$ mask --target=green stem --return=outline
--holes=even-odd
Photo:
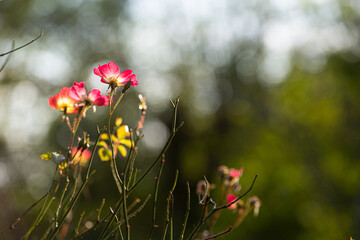
[[[151,239],[151,236],[153,232],[154,228],[156,228],[159,226],[157,225],[156,224],[156,212],[157,202],[158,194],[159,184],[163,168],[165,161],[164,156],[163,156],[159,170],[158,174],[156,178],[156,182],[155,186],[154,195],[153,210],[152,225],[149,236],[149,240]]]
[[[165,224],[162,240],[165,240],[166,238],[167,231],[169,223],[173,222],[172,221],[172,212],[170,215],[170,207],[171,209],[171,213],[173,210],[174,200],[173,193],[175,189],[177,183],[178,175],[179,173],[177,169],[176,173],[175,178],[172,189],[171,190],[169,193],[167,200],[167,212]],[[173,235],[172,231],[171,233],[171,237]],[[171,203],[171,207],[170,205]]]
[[[181,235],[180,236],[180,240],[182,240],[184,237],[185,232],[186,228],[186,226],[190,210],[190,189],[189,182],[187,182],[187,207],[185,215],[184,222],[182,225]]]
[[[58,166],[57,166],[54,173],[53,180],[48,192],[47,191],[47,196],[35,220],[29,229],[26,233],[22,238],[23,239],[28,239],[28,238],[32,232],[35,228],[38,222],[42,215],[45,208],[47,202],[52,194],[53,189],[55,186],[56,180],[57,178]]]
[[[150,193],[144,201],[142,205],[133,212],[130,214],[129,214],[128,218],[130,219],[136,216],[136,214],[138,214],[144,207],[150,198],[151,197]],[[117,223],[115,228],[107,235],[102,239],[106,240],[110,237],[111,237],[114,232],[115,232],[118,227],[124,223],[125,223],[125,220],[122,220]]]
[[[98,128],[98,135],[94,146],[89,163],[85,180],[81,186],[75,197],[71,202],[68,208],[64,214],[63,217],[60,222],[58,227],[55,228],[51,235],[49,239],[53,239],[64,223],[67,216],[77,201],[84,188],[87,183],[89,179],[95,172],[94,170],[90,175],[90,170],[94,156],[94,154],[96,150],[100,136],[103,130],[103,128],[100,132]]]
[[[111,154],[112,152],[111,159],[111,163],[110,165],[113,177],[117,186],[118,190],[121,195],[122,192],[122,187],[123,183],[119,175],[117,167],[115,158],[114,149],[113,143],[111,135],[111,117],[112,117],[111,102],[113,97],[114,91],[114,89],[112,89],[110,93],[109,102],[108,121],[107,129],[110,142]]]

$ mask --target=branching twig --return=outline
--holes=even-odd
[[[13,49],[10,51],[0,54],[0,58],[1,57],[16,51],[20,49],[29,45],[39,39],[43,34],[43,30],[41,30],[40,35],[34,39],[27,43],[15,49]]]
[[[211,203],[215,206],[214,207],[203,219],[202,218],[193,230],[190,235],[187,239],[189,240],[193,239],[198,231],[201,227],[206,221],[208,219],[216,212],[220,210],[228,207],[238,201],[248,193],[251,191],[258,175],[255,175],[254,179],[250,187],[246,192],[242,194],[237,198],[233,201],[228,204],[224,205],[220,207],[216,207],[215,201]]]

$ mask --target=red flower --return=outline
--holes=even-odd
[[[70,97],[71,97],[79,102],[79,104],[83,103],[85,105],[91,104],[92,105],[100,106],[104,105],[108,106],[109,102],[109,96],[102,96],[99,89],[95,89],[91,90],[87,95],[84,86],[84,82],[79,82],[81,83],[74,82],[72,87],[70,89],[69,93]]]
[[[75,164],[79,163],[80,165],[84,167],[90,159],[91,157],[91,151],[90,151],[86,149],[79,149],[78,151],[77,147],[72,147],[71,152],[71,154],[73,158],[72,163]]]
[[[229,204],[237,198],[236,196],[232,194],[228,194],[227,197],[228,204]],[[235,209],[236,207],[236,203],[231,204],[228,208],[229,209]]]
[[[107,63],[109,64],[99,65],[99,67],[94,69],[94,73],[99,76],[101,77],[101,82],[109,84],[115,84],[115,86],[123,86],[130,81],[131,81],[131,86],[139,85],[138,84],[136,75],[132,73],[132,70],[126,70],[120,73],[119,67],[115,63],[111,62]]]
[[[55,109],[59,109],[65,113],[77,113],[78,111],[78,107],[77,109],[76,104],[78,101],[70,96],[69,93],[70,89],[66,87],[63,87],[60,92],[53,96],[48,99],[50,107],[51,107]]]

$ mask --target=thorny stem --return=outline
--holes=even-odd
[[[220,207],[215,207],[217,205],[213,202],[211,203],[215,206],[204,218],[202,217],[199,222],[193,230],[190,235],[187,239],[189,240],[193,239],[198,231],[201,227],[206,221],[208,219],[216,212],[222,209],[226,208],[240,200],[240,199],[246,195],[251,191],[258,176],[259,175],[255,175],[254,179],[250,187],[246,192],[242,194],[237,198],[228,204],[224,205]],[[212,201],[211,198],[210,200]],[[206,202],[208,202],[207,200]]]
[[[1,57],[16,51],[29,45],[37,40],[42,36],[44,31],[42,30],[41,29],[40,35],[34,39],[27,43],[15,49],[13,49],[7,52],[0,54],[0,58]]]

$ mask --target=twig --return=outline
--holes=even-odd
[[[186,226],[190,210],[190,188],[188,180],[187,183],[187,205],[184,221],[182,225],[181,235],[180,236],[180,240],[182,240],[184,237]]]
[[[165,240],[167,232],[168,224],[169,226],[170,221],[172,221],[172,213],[170,218],[170,202],[172,205],[172,211],[173,209],[174,200],[173,193],[174,191],[177,183],[179,171],[177,169],[175,176],[175,178],[172,189],[170,190],[167,201],[167,212],[165,222],[164,230],[162,239]],[[172,237],[172,232],[171,235]]]
[[[0,72],[2,72],[2,71],[5,67],[6,66],[10,59],[11,54],[9,55],[8,55],[5,61],[0,69]],[[12,44],[11,51],[14,50],[15,45],[15,41],[13,39]]]
[[[29,45],[34,42],[38,39],[43,35],[43,30],[41,30],[40,35],[34,39],[27,43],[15,49],[13,49],[10,51],[0,54],[0,58],[1,57],[16,51],[20,49]]]
[[[130,219],[136,216],[136,214],[138,214],[144,207],[150,198],[151,196],[151,194],[148,194],[147,198],[144,201],[142,205],[133,212],[130,214],[129,214],[128,218]],[[110,233],[103,238],[103,240],[107,240],[111,235],[112,233],[116,231],[116,230],[121,224],[125,223],[125,220],[122,220],[117,223],[115,228],[111,231],[110,232]]]
[[[111,207],[109,208],[111,213],[115,215],[115,218],[118,223],[119,221],[119,219],[116,215],[116,214]],[[118,227],[120,236],[122,240],[124,240],[124,239],[121,229],[120,224]]]
[[[214,239],[220,236],[224,235],[228,233],[232,230],[232,227],[229,227],[228,229],[220,233],[201,239],[203,240],[207,240]]]

